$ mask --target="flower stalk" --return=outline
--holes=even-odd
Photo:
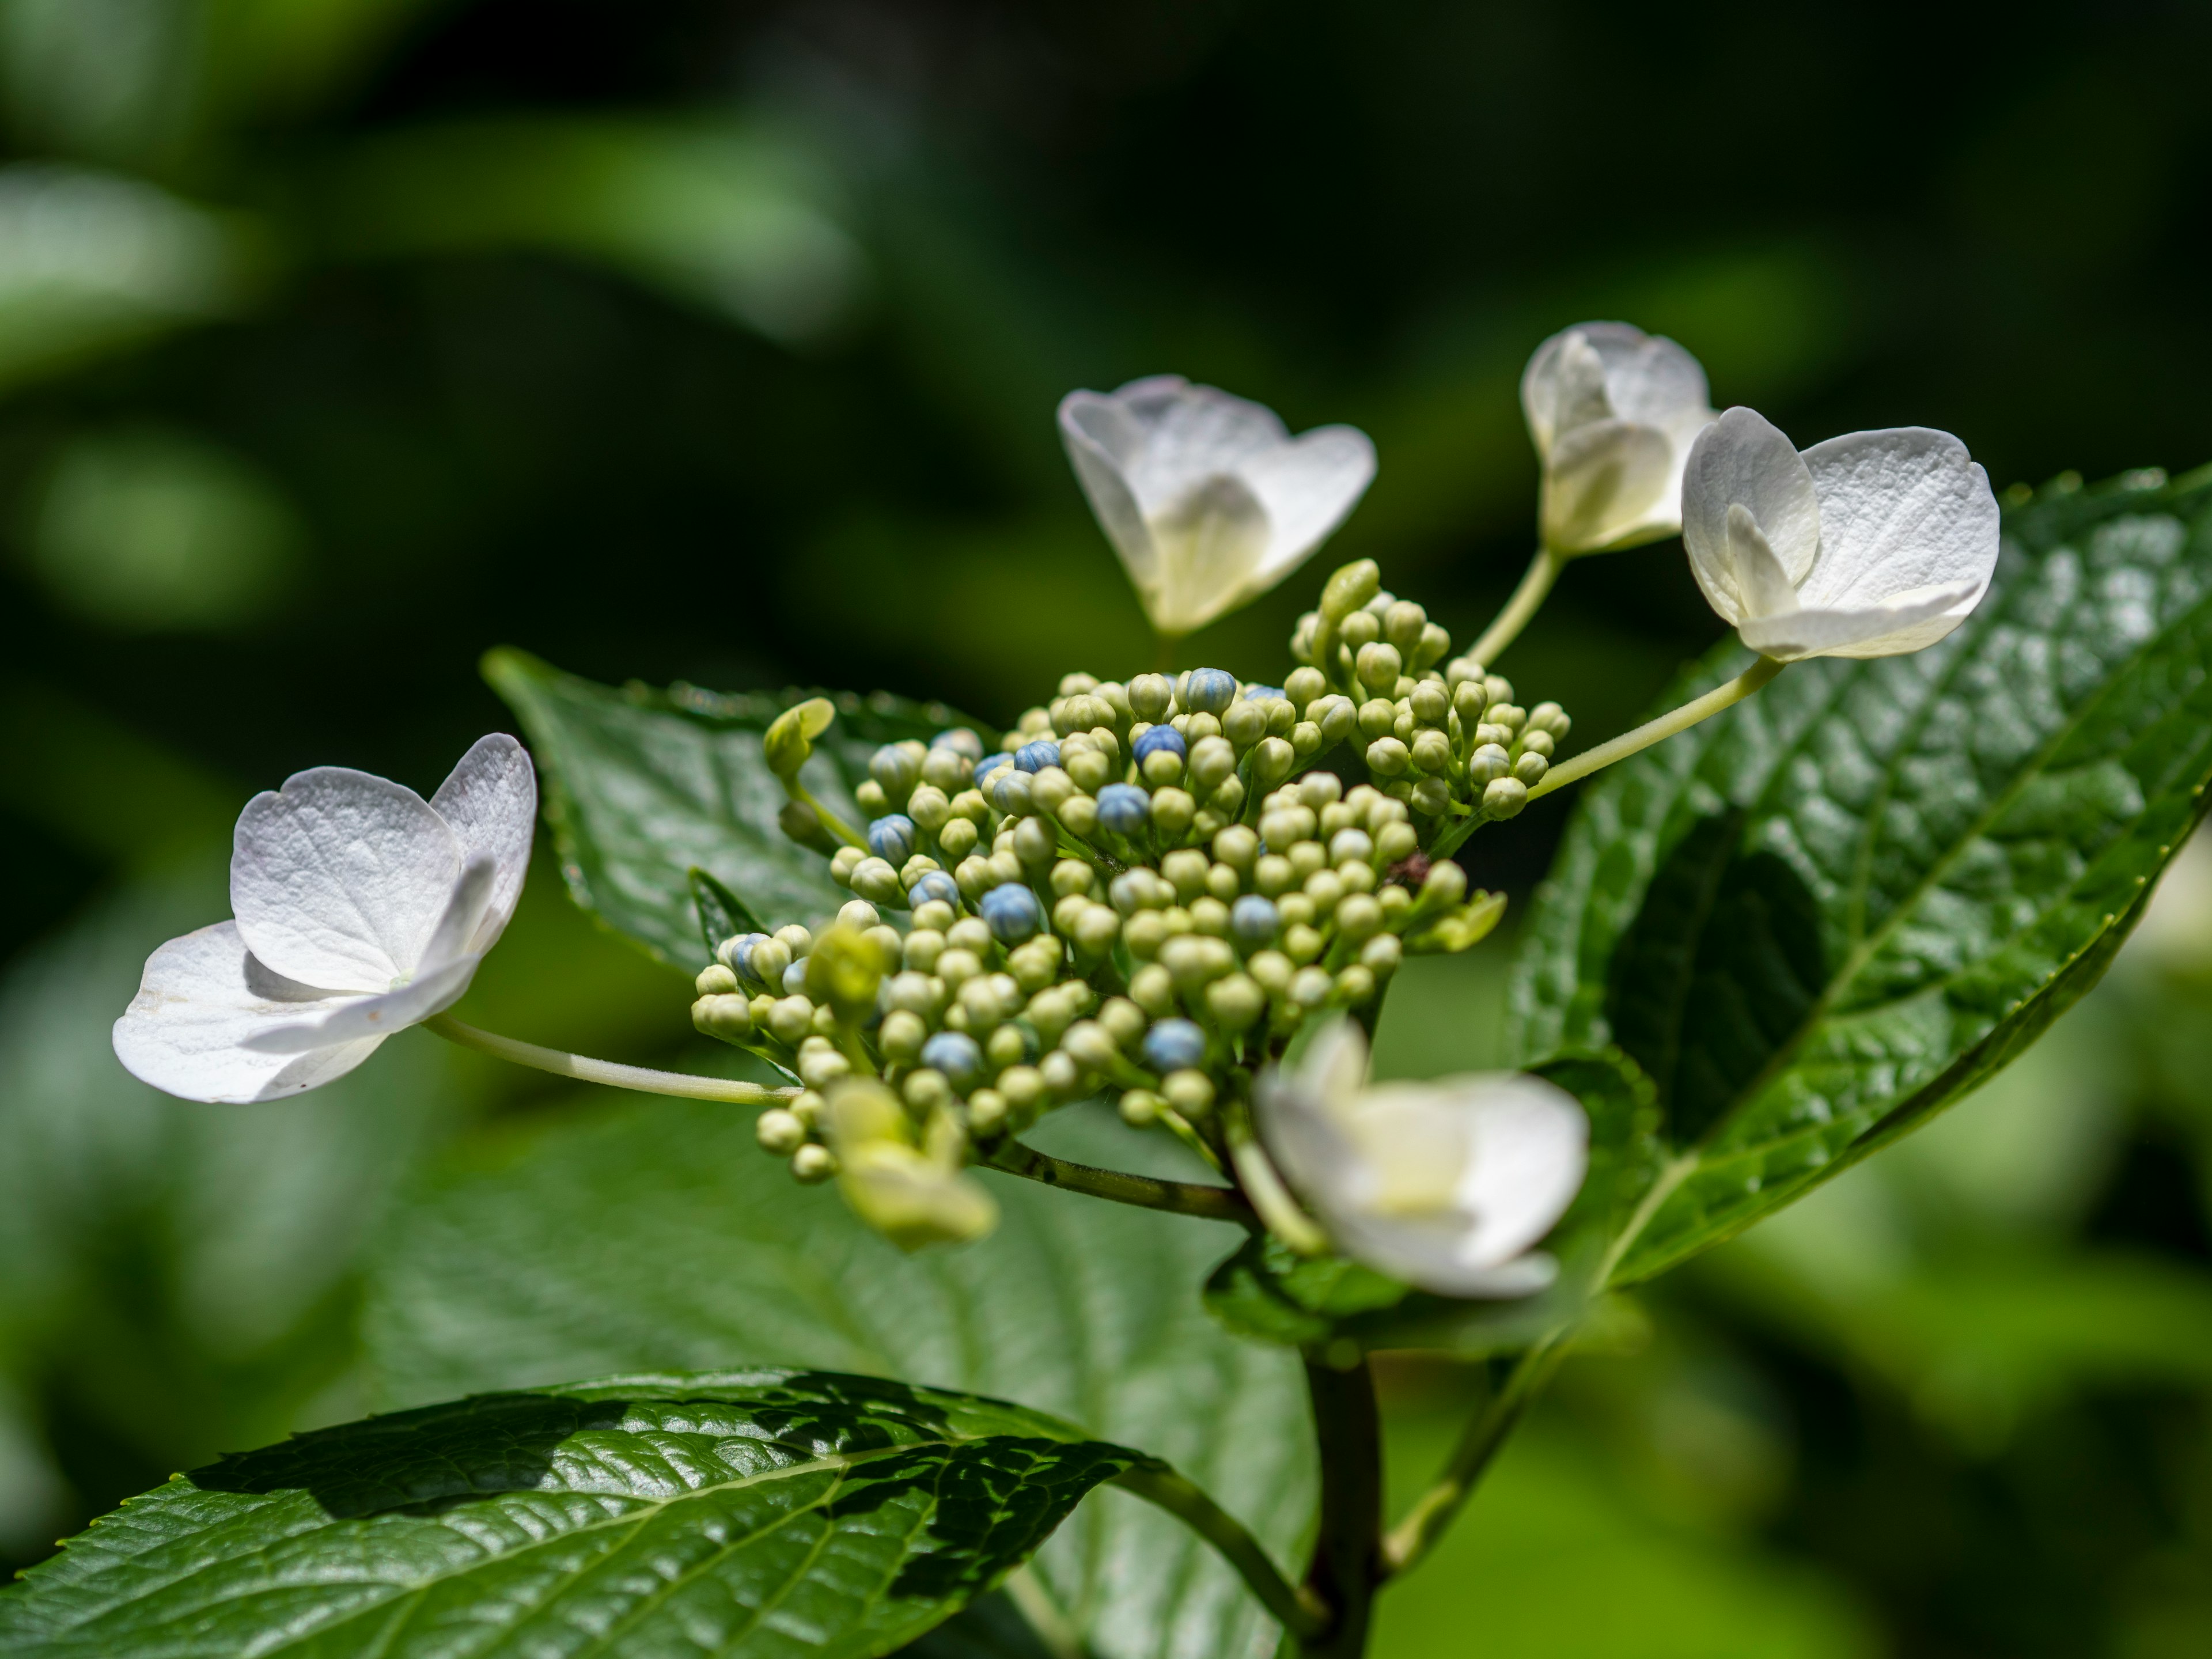
[[[795,1098],[799,1090],[624,1065],[569,1053],[494,1034],[441,1014],[422,1022],[424,1028],[455,1043],[515,1064],[560,1076],[633,1091],[746,1105],[778,1106]]]
[[[1534,800],[1686,730],[1756,693],[1780,672],[1786,664],[1763,656],[1745,672],[1713,690],[1552,769],[1528,794]]]
[[[1535,616],[1568,562],[1568,556],[1547,547],[1540,548],[1508,602],[1467,653],[1475,661],[1492,665]]]

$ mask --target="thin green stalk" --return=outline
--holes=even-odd
[[[622,1089],[679,1097],[764,1106],[780,1105],[797,1096],[798,1090],[622,1065],[546,1048],[487,1032],[441,1014],[422,1022],[425,1028],[456,1043],[516,1064],[558,1075]]]
[[[1567,556],[1540,548],[1505,606],[1466,654],[1488,668],[1533,618],[1568,562]]]
[[[1755,693],[1780,672],[1786,664],[1764,656],[1741,675],[1700,697],[1549,769],[1540,781],[1528,792],[1532,801],[1689,728]]]
[[[1301,1642],[1320,1634],[1328,1621],[1328,1611],[1308,1589],[1291,1587],[1259,1540],[1201,1489],[1169,1466],[1162,1463],[1139,1466],[1115,1478],[1114,1482],[1175,1516],[1212,1545],[1238,1573],[1267,1611]]]
[[[1564,1332],[1545,1339],[1523,1355],[1500,1390],[1486,1402],[1470,1422],[1438,1479],[1382,1540],[1381,1553],[1382,1575],[1393,1577],[1416,1565],[1448,1528],[1474,1490],[1494,1456],[1556,1367],[1565,1352]]]
[[[1386,1575],[1382,1548],[1382,1478],[1379,1416],[1372,1373],[1364,1354],[1348,1369],[1339,1369],[1310,1353],[1304,1365],[1315,1421],[1322,1480],[1319,1529],[1304,1589],[1328,1612],[1326,1628],[1300,1643],[1301,1659],[1358,1659],[1364,1652],[1375,1591]]]
[[[1049,1157],[1018,1141],[1007,1140],[989,1154],[985,1165],[1007,1174],[1123,1204],[1170,1212],[1235,1222],[1255,1229],[1260,1222],[1245,1199],[1232,1188],[1166,1181],[1097,1168]]]

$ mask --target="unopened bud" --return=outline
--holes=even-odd
[[[1156,724],[1165,719],[1174,702],[1174,685],[1167,677],[1157,673],[1136,676],[1127,684],[1127,697],[1131,713],[1136,719]]]
[[[1516,777],[1501,777],[1489,783],[1485,789],[1482,799],[1482,810],[1490,817],[1502,820],[1516,817],[1526,805],[1528,793],[1527,786]]]
[[[1256,1022],[1266,1011],[1267,994],[1257,982],[1245,973],[1234,973],[1214,982],[1206,988],[1206,1001],[1209,1012],[1229,1032],[1242,1032]]]
[[[1410,745],[1412,764],[1426,775],[1439,775],[1450,771],[1453,763],[1452,749],[1449,737],[1443,730],[1425,728],[1416,732]]]
[[[804,1184],[816,1184],[829,1180],[839,1171],[836,1158],[827,1147],[817,1143],[810,1143],[799,1147],[792,1156],[790,1166],[792,1175]]]
[[[827,699],[819,697],[807,700],[785,711],[770,725],[763,738],[764,756],[772,772],[787,782],[794,779],[811,753],[813,742],[826,732],[835,715],[834,705]]]
[[[1349,697],[1331,694],[1308,706],[1305,718],[1318,727],[1323,748],[1347,740],[1358,728],[1358,710]]]
[[[1142,1009],[1157,1018],[1170,1015],[1176,1006],[1173,979],[1165,968],[1153,962],[1138,969],[1130,980],[1129,998]]]
[[[1471,786],[1479,791],[1507,776],[1512,764],[1505,748],[1493,743],[1486,743],[1474,750],[1468,762],[1468,775]]]
[[[1169,1104],[1186,1118],[1195,1119],[1203,1117],[1212,1109],[1215,1096],[1214,1085],[1204,1073],[1197,1070],[1183,1070],[1170,1073],[1163,1081],[1160,1092]]]
[[[1542,755],[1533,752],[1526,752],[1514,763],[1513,776],[1523,784],[1532,787],[1541,781],[1548,769],[1549,763]]]
[[[1370,770],[1386,777],[1396,777],[1404,773],[1411,764],[1412,757],[1407,745],[1395,737],[1382,737],[1370,743],[1364,756]]]
[[[755,1029],[748,999],[740,994],[726,993],[702,996],[692,1006],[693,1024],[703,1034],[732,1043],[750,1041]]]
[[[1344,565],[1333,574],[1324,586],[1320,603],[1321,616],[1328,622],[1340,623],[1364,606],[1379,591],[1379,568],[1373,560],[1362,560]]]

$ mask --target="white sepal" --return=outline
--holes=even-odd
[[[1681,483],[1689,447],[1698,432],[1714,418],[1703,370],[1692,356],[1674,342],[1619,323],[1585,323],[1562,331],[1540,344],[1523,374],[1521,392],[1524,413],[1543,470],[1539,525],[1545,546],[1555,554],[1570,556],[1629,547],[1671,535],[1680,527]]]

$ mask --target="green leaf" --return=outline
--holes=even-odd
[[[1523,1057],[1615,1044],[1650,1074],[1662,1119],[1657,1158],[1630,1139],[1601,1145],[1601,1155],[1642,1167],[1638,1206],[1613,1231],[1614,1284],[1647,1277],[1748,1225],[1955,1101],[2008,1061],[2096,981],[2139,915],[2154,881],[2203,812],[2212,768],[2212,475],[2166,483],[2150,474],[2087,492],[2057,488],[2009,512],[1996,584],[1974,616],[1945,642],[1908,658],[1797,664],[1750,702],[1620,766],[1587,794],[1536,909],[1515,975],[1516,1048]],[[1731,645],[1689,675],[1669,704],[1741,672],[1747,654]]]
[[[711,957],[720,943],[739,934],[766,931],[748,907],[726,887],[705,871],[694,867],[689,872],[694,907],[703,945]]]
[[[983,1170],[1004,1214],[998,1233],[975,1245],[904,1255],[854,1222],[832,1189],[799,1187],[754,1144],[750,1116],[722,1107],[656,1100],[551,1125],[522,1142],[459,1158],[398,1209],[373,1277],[368,1339],[388,1397],[398,1404],[616,1370],[698,1370],[742,1359],[884,1376],[1011,1399],[1168,1459],[1246,1522],[1287,1566],[1313,1515],[1314,1480],[1301,1366],[1291,1352],[1229,1338],[1200,1310],[1196,1286],[1239,1235],[1231,1225],[1130,1209]],[[1210,1659],[1254,1659],[1273,1651],[1276,1627],[1212,1552],[1170,1516],[1113,1491],[1085,1505],[1033,1564],[1035,1584],[1100,1659],[1204,1653]],[[1030,1137],[1057,1155],[1142,1170],[1150,1143],[1105,1112],[1058,1113]],[[1151,1172],[1190,1179],[1177,1148],[1162,1148]]]
[[[647,1375],[465,1400],[317,1431],[181,1476],[100,1522],[0,1601],[0,1647],[21,1658],[137,1652],[217,1656],[275,1648],[392,1659],[466,1651],[480,1659],[591,1647],[603,1652],[709,1651],[724,1656],[881,1656],[931,1628],[1023,1561],[1094,1486],[1146,1460],[1033,1411],[871,1379],[768,1370],[690,1376]]]
[[[545,812],[575,902],[662,959],[692,969],[704,964],[691,872],[696,869],[721,884],[741,907],[771,925],[825,919],[850,896],[831,881],[824,857],[788,840],[776,823],[787,796],[763,757],[762,734],[782,709],[817,692],[724,696],[680,684],[661,692],[635,684],[619,691],[562,672],[522,652],[501,648],[486,655],[484,676],[520,716],[544,781]],[[839,716],[800,777],[823,805],[857,827],[862,817],[852,796],[876,747],[969,722],[942,704],[916,704],[879,692],[868,697],[832,693]]]

